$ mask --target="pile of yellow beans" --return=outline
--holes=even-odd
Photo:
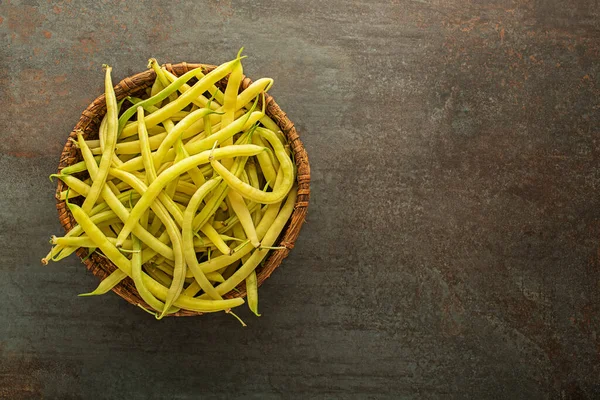
[[[243,77],[242,56],[236,58],[205,74],[198,67],[177,78],[151,58],[149,66],[156,72],[156,79],[143,98],[130,97],[119,103],[115,95],[109,66],[105,66],[105,92],[107,111],[100,125],[98,140],[86,140],[80,132],[72,140],[84,159],[51,176],[62,180],[68,189],[60,193],[78,224],[63,237],[52,236],[52,250],[41,262],[57,261],[84,247],[109,259],[118,267],[94,291],[81,296],[105,294],[127,277],[132,279],[147,311],[159,318],[183,310],[198,312],[228,311],[245,303],[242,298],[223,299],[224,295],[245,281],[249,308],[258,316],[258,290],[255,270],[268,255],[293,212],[296,198],[296,170],[287,141],[275,122],[265,114],[264,101],[259,102],[274,81],[268,78],[259,79],[240,92]],[[228,75],[227,85],[223,92],[214,85]]]

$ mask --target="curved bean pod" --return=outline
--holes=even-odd
[[[117,138],[118,120],[117,100],[112,83],[111,76],[112,67],[106,66],[105,81],[105,96],[107,109],[106,118],[106,136],[105,145],[96,177],[82,206],[84,212],[89,213],[100,196],[102,188],[105,184],[109,169],[111,165]]]
[[[294,181],[294,166],[285,149],[276,136],[272,131],[262,128],[257,128],[256,131],[267,140],[273,147],[275,154],[281,165],[280,171],[283,175],[281,183],[275,186],[272,192],[265,192],[243,182],[233,174],[219,162],[213,158],[211,164],[217,173],[222,176],[225,182],[244,197],[256,202],[267,204],[274,203],[283,200],[293,185]]]

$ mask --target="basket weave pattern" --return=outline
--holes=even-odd
[[[256,269],[259,286],[272,274],[293,247],[305,220],[310,194],[310,169],[307,154],[292,123],[270,95],[265,94],[266,112],[277,124],[285,135],[293,152],[297,169],[298,194],[294,210],[276,245],[286,248],[271,252],[262,267]],[[85,139],[98,139],[99,124],[106,112],[105,96],[101,95],[83,111],[78,122],[70,134],[70,138],[76,138],[77,132],[82,132]],[[154,70],[148,70],[122,80],[115,88],[117,101],[129,96],[145,94],[144,90],[152,85],[156,76]],[[111,261],[95,253],[88,257],[88,249],[81,248],[75,253],[82,259],[89,270],[102,281],[117,268]],[[131,278],[126,278],[113,288],[114,292],[132,304],[138,304],[150,308],[140,297]],[[67,233],[76,223],[65,202],[60,199],[60,193],[68,187],[59,179],[56,194],[59,221]],[[76,149],[71,140],[67,140],[61,155],[58,168],[59,173],[63,168],[83,160],[80,152]],[[217,67],[212,65],[184,63],[166,64],[166,68],[178,77],[192,69],[200,67],[205,74]],[[226,294],[224,298],[242,297],[246,295],[245,283],[241,283],[236,289]],[[187,316],[200,315],[203,313],[181,310],[173,316]],[[241,91],[246,88],[253,82],[245,76],[240,87]],[[227,82],[227,76],[216,85],[224,89]],[[259,102],[259,107],[263,105]]]

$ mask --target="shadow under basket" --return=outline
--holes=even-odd
[[[298,194],[294,210],[276,243],[285,249],[271,251],[264,263],[256,269],[259,287],[268,278],[287,256],[294,245],[306,216],[310,192],[310,169],[307,154],[292,123],[270,95],[265,94],[266,114],[274,120],[285,135],[292,150],[297,168],[297,176]],[[85,139],[97,139],[100,122],[106,112],[105,95],[100,95],[83,112],[78,122],[71,133],[69,138],[76,138],[76,132],[83,132]],[[122,80],[115,88],[117,101],[129,96],[145,97],[145,89],[152,85],[156,77],[154,70],[147,70]],[[81,258],[88,269],[102,281],[117,268],[111,261],[95,253],[88,256],[88,248],[79,248],[76,253]],[[130,303],[150,308],[140,297],[131,278],[126,278],[111,290]],[[75,226],[76,222],[64,201],[60,200],[60,192],[68,188],[59,179],[56,194],[59,219],[66,232]],[[76,149],[71,140],[67,140],[61,155],[58,168],[59,172],[64,168],[83,160],[80,152]],[[202,64],[183,63],[166,65],[166,69],[178,76],[196,68],[201,68],[205,74],[213,70],[217,66]],[[224,298],[246,297],[246,291],[244,281],[235,289],[226,294]],[[181,310],[171,316],[187,316],[202,315],[200,312]],[[245,76],[240,86],[240,91],[246,88],[253,82]],[[228,77],[217,83],[218,87],[224,90]],[[77,197],[71,201],[77,203]],[[83,172],[83,179],[88,178]],[[258,106],[263,106],[260,100]]]

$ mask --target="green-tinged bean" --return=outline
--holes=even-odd
[[[96,242],[102,251],[115,265],[129,276],[131,276],[131,263],[115,246],[111,244],[85,213],[76,205],[70,203],[69,207],[76,220],[89,237]],[[243,299],[239,298],[224,300],[208,300],[193,298],[186,295],[181,295],[175,300],[174,306],[193,311],[206,312],[221,311],[236,307],[244,303]],[[168,294],[168,289],[157,282],[146,274],[142,273],[142,279],[152,294],[164,302]]]
[[[261,315],[258,311],[258,285],[256,272],[253,270],[248,276],[245,281],[246,281],[246,289],[249,309],[256,315],[260,317]]]
[[[196,251],[194,247],[194,233],[192,225],[193,217],[202,201],[205,196],[218,185],[221,180],[217,177],[208,181],[198,189],[191,199],[189,204],[184,213],[184,224],[182,228],[182,233],[184,253],[187,264],[199,286],[214,299],[222,299],[217,293],[215,289],[206,276],[198,266]]]
[[[147,288],[142,277],[142,248],[141,241],[134,235],[132,235],[133,248],[133,252],[131,260],[132,275],[132,279],[141,298],[150,306],[155,309],[158,313],[162,313],[164,310],[165,304],[154,296]],[[145,213],[141,220],[141,226],[146,228],[147,226],[148,213]],[[178,311],[175,307],[170,312],[170,313]]]
[[[128,276],[120,269],[117,269],[111,273],[111,274],[101,281],[101,283],[92,292],[80,294],[77,296],[82,297],[94,296],[105,294],[113,288],[124,279]]]
[[[236,59],[221,65],[200,79],[197,83],[193,85],[191,89],[184,93],[174,101],[167,104],[158,111],[151,114],[147,117],[146,122],[147,126],[154,126],[163,121],[184,108],[194,99],[207,90],[211,86],[230,73],[233,67],[239,61]],[[137,132],[137,128],[133,124],[124,128],[122,135],[129,136]]]
[[[51,260],[55,262],[67,257],[76,251],[81,246],[64,246],[61,244],[57,243],[46,257],[42,259],[42,264],[46,265]],[[118,218],[112,210],[108,210],[103,212],[100,212],[90,217],[91,220],[95,225],[100,226],[111,223],[118,220]],[[83,233],[83,231],[79,225],[75,225],[69,232],[67,232],[63,238],[77,237]]]
[[[112,67],[106,65],[105,86],[105,96],[107,109],[106,116],[106,129],[105,144],[96,177],[82,206],[84,212],[89,213],[99,198],[102,190],[105,184],[109,169],[111,165],[117,138],[118,120],[117,102],[111,78]]]
[[[136,112],[138,106],[146,107],[154,105],[166,99],[167,98],[186,82],[202,73],[200,67],[187,72],[178,78],[164,89],[155,95],[134,105],[134,107],[131,107],[124,112],[119,119],[119,128],[120,138],[124,138],[135,135],[137,132],[137,127],[135,122],[125,126],[129,120]],[[125,128],[127,128],[128,132],[125,132]],[[174,112],[180,111],[183,107],[179,110]]]
[[[41,264],[44,265],[48,265],[49,261],[55,261],[56,257],[60,256],[63,251],[68,252],[68,253],[65,257],[71,254],[79,248],[74,247],[70,247],[66,248],[61,246],[53,246],[47,255],[41,259]]]
[[[70,175],[81,172],[87,171],[86,163],[83,161],[76,163],[68,166],[59,171],[59,174],[64,175]],[[95,156],[94,158],[98,163],[100,159],[100,156]]]
[[[185,159],[170,167],[157,177],[157,179],[148,186],[148,188],[131,212],[130,216],[119,236],[119,240],[118,244],[126,239],[144,211],[150,206],[159,195],[168,182],[195,166],[208,162],[209,157],[216,159],[227,157],[250,156],[260,153],[264,149],[254,145],[235,145],[200,153]]]

